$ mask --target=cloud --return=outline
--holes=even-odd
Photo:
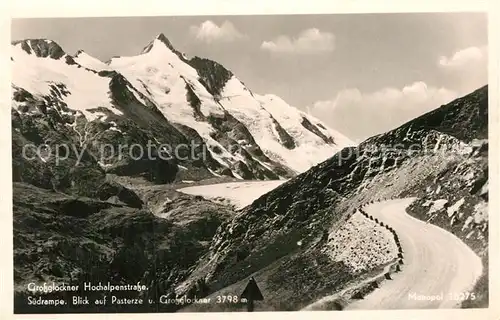
[[[473,47],[475,46],[462,49],[456,52],[450,57],[442,56],[439,58],[438,65],[445,68],[458,68],[465,67],[471,64],[486,62],[488,53],[487,46],[481,47]]]
[[[438,59],[438,65],[444,77],[444,81],[448,87],[453,87],[462,94],[466,94],[488,83],[488,46],[482,46],[480,47],[468,47],[460,50],[448,57],[443,56]]]
[[[400,88],[388,87],[372,92],[364,93],[355,88],[341,90],[332,100],[320,101],[307,108],[311,114],[324,121],[333,128],[338,130],[354,140],[361,141],[371,136],[391,130],[410,120],[445,104],[458,97],[457,93],[448,89],[429,86],[424,82],[420,81]]]
[[[198,26],[191,26],[190,29],[191,34],[195,36],[199,40],[208,43],[219,41],[224,42],[229,42],[240,39],[246,36],[239,31],[238,31],[234,25],[230,21],[225,21],[219,26],[210,20],[206,20]]]
[[[294,39],[284,35],[280,36],[271,41],[264,41],[261,45],[261,49],[267,51],[277,53],[306,54],[315,54],[335,51],[335,37],[333,33],[323,32],[316,28],[312,28],[300,32]]]

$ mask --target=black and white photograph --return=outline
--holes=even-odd
[[[11,19],[11,134],[13,261],[13,310],[15,314],[137,313],[176,313],[454,309],[487,308],[491,306],[489,272],[489,183],[488,14],[484,12],[410,12],[404,13],[299,14],[17,18]]]

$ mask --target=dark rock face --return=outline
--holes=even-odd
[[[71,134],[63,122],[56,122],[49,116],[42,113],[29,117],[25,117],[13,110],[13,119],[12,134],[13,180],[28,183],[42,188],[81,195],[92,196],[98,186],[104,182],[104,173],[90,154],[71,140]],[[72,145],[75,149],[57,148],[63,145]],[[56,158],[57,153],[66,159],[59,162]],[[78,153],[80,157],[80,165],[77,165]],[[39,155],[36,148],[42,151]]]
[[[216,62],[211,60],[198,57],[194,57],[187,62],[194,68],[196,69],[200,77],[201,82],[210,94],[214,96],[219,97],[223,88],[226,83],[233,75],[230,71],[224,68],[223,66]]]
[[[13,100],[20,102],[26,102],[30,100],[34,101],[34,99],[33,95],[24,89],[22,88],[15,87],[14,89],[15,89],[13,93]]]
[[[281,142],[281,144],[287,148],[288,149],[294,149],[296,146],[295,142],[293,139],[273,117],[273,123],[277,132],[278,132]]]
[[[186,90],[187,100],[190,104],[192,106],[194,115],[196,120],[200,121],[201,120],[205,120],[205,117],[200,110],[201,102],[197,95],[195,93],[190,84],[184,80],[186,83]]]
[[[15,41],[11,43],[14,45],[21,43],[21,48],[29,54],[33,54],[39,57],[49,57],[53,59],[59,59],[65,55],[65,53],[61,47],[55,42],[50,40],[42,39],[26,39],[28,40]]]
[[[175,50],[172,44],[166,36],[162,33],[159,35],[158,35],[157,39],[159,40],[166,45],[169,49],[174,50]]]
[[[99,199],[104,201],[108,200],[113,197],[116,197],[119,201],[132,208],[136,208],[141,209],[143,205],[142,200],[131,190],[117,183],[113,182],[104,182],[99,188],[97,192],[98,198]]]
[[[322,139],[327,143],[335,143],[331,137],[327,137],[310,122],[307,118],[303,117],[302,120],[301,124],[307,129],[318,136]]]
[[[66,63],[70,65],[78,65],[74,60],[72,57],[67,55],[68,56],[65,56]]]

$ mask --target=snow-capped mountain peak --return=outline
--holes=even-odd
[[[170,49],[173,50],[175,50],[172,44],[168,38],[162,33],[161,33],[154,39],[160,41]]]
[[[171,42],[170,41],[163,33],[160,33],[142,50],[142,54],[148,53],[154,49],[162,49],[167,48],[171,51],[177,54],[178,53]]]

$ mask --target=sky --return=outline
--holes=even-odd
[[[202,16],[74,18],[15,19],[12,23],[12,39],[43,38],[54,40],[70,55],[81,49],[104,62],[113,56],[137,55],[158,33],[164,33],[178,50],[188,55],[209,58],[222,64],[231,71],[255,93],[263,94],[270,93],[278,95],[290,104],[317,117],[328,125],[356,141],[390,130],[409,120],[487,84],[488,37],[486,13],[389,13],[382,14]]]

